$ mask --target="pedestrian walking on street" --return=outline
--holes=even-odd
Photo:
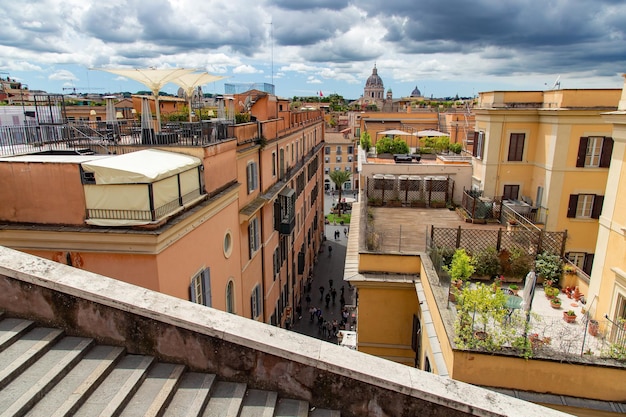
[[[346,285],[342,285],[341,289],[340,290],[340,295],[343,296],[344,296],[345,286]]]
[[[332,246],[329,245],[328,248],[328,253],[329,255],[327,256],[331,257],[332,253]]]
[[[324,286],[323,285],[319,287],[320,295],[320,301],[324,299],[323,298],[325,290]]]
[[[315,307],[311,307],[309,310],[310,318],[310,323],[313,323],[315,316],[316,312],[316,308]]]
[[[326,308],[330,307],[329,306],[329,302],[330,304],[331,297],[330,293],[327,293],[325,299]]]
[[[345,298],[343,294],[340,297],[340,304],[342,308],[345,306]]]
[[[329,284],[329,288],[333,289],[331,288],[333,288],[333,283],[334,283],[333,279],[330,279],[328,280]]]
[[[348,229],[346,228],[344,228],[344,234],[347,239],[348,236]]]
[[[337,292],[335,289],[336,288],[331,288],[330,292],[332,299],[332,304],[335,305],[335,303]]]

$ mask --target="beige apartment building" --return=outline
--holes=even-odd
[[[324,191],[332,191],[336,189],[335,185],[329,177],[329,173],[333,171],[345,171],[353,173],[350,180],[343,184],[344,191],[354,190],[358,189],[358,176],[356,176],[358,155],[356,141],[348,134],[340,133],[326,132],[325,136],[324,159]]]

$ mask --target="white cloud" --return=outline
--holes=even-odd
[[[256,74],[263,73],[263,71],[257,69],[252,66],[253,65],[243,64],[245,65],[240,65],[234,68],[232,72],[235,74]]]

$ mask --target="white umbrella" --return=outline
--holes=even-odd
[[[159,91],[164,85],[176,78],[188,73],[194,72],[195,69],[176,68],[172,69],[156,69],[152,68],[146,69],[115,69],[95,68],[98,70],[104,71],[120,75],[124,77],[130,78],[143,84],[150,89],[155,99],[155,103],[157,122],[157,131],[160,131],[160,124]]]
[[[378,132],[378,134],[390,136],[410,136],[414,134],[407,132],[401,130],[393,129],[394,130],[390,130]]]
[[[418,131],[415,135],[419,137],[435,137],[446,136],[450,136],[449,134],[435,130],[421,130],[423,131]]]
[[[530,271],[526,277],[522,298],[523,298],[523,308],[526,312],[530,311],[534,294],[536,282],[536,275],[534,271]]]
[[[115,96],[104,96],[106,97],[102,97],[106,100],[106,122],[111,123],[116,121],[116,115],[114,102]]]
[[[189,103],[189,121],[192,122],[192,98],[194,90],[197,86],[207,84],[227,77],[213,75],[206,72],[202,73],[190,73],[184,74],[177,78],[170,81],[183,88],[187,96]]]

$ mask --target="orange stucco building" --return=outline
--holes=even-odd
[[[324,135],[322,114],[318,111],[291,113],[287,101],[263,92],[253,91],[246,97],[232,97],[236,102],[246,103],[246,108],[236,108],[237,113],[248,113],[252,121],[247,123],[218,120],[211,124],[213,134],[192,143],[182,137],[186,133],[182,129],[169,134],[168,143],[150,144],[122,133],[117,143],[107,143],[108,154],[102,154],[102,144],[78,150],[41,147],[42,152],[0,157],[0,195],[4,196],[0,210],[0,244],[164,293],[265,322],[284,324],[297,304],[320,244],[323,216],[322,198],[317,195],[323,184],[322,158]],[[65,148],[74,146],[63,142]]]

